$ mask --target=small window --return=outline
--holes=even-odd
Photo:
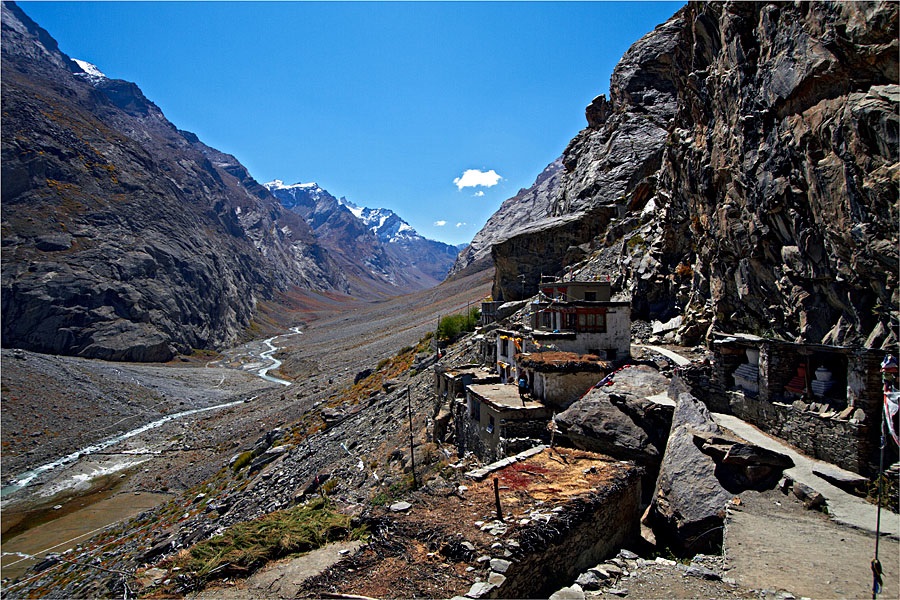
[[[584,300],[593,302],[597,300],[597,293],[594,291],[586,291],[584,294]]]
[[[489,416],[489,421],[487,429],[488,433],[493,433],[494,431],[495,425],[495,421],[494,416]]]
[[[541,318],[541,327],[548,330],[551,326],[551,318],[552,316],[550,312],[544,312],[540,314]]]

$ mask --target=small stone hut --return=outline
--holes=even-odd
[[[715,332],[711,335],[712,369],[706,401],[711,410],[733,414],[765,431],[786,441],[811,456],[864,475],[871,475],[877,467],[883,392],[880,364],[887,352],[880,350],[785,342],[746,334],[728,334]]]

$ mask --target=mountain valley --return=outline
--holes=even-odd
[[[170,123],[137,86],[65,55],[49,34],[10,1],[2,4],[2,428],[3,598],[410,598],[414,597],[723,598],[868,597],[872,588],[871,548],[879,540],[885,597],[897,596],[900,559],[897,446],[877,447],[891,416],[900,320],[900,84],[898,3],[879,1],[852,3],[689,3],[629,48],[614,70],[608,90],[585,107],[585,127],[529,187],[505,201],[465,249],[427,239],[390,209],[360,207],[312,183],[257,182],[240,162]]]
[[[341,265],[345,273],[359,273],[355,277],[382,278],[384,294],[391,295],[433,287],[446,277],[459,251],[456,247],[424,238],[397,215],[388,209],[361,208],[343,199],[339,200],[314,183],[286,185],[277,180],[264,185],[287,209],[301,216],[309,225],[322,244]]]

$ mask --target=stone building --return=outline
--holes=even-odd
[[[438,399],[455,399],[464,396],[466,386],[476,383],[489,383],[498,382],[498,378],[484,370],[480,365],[468,364],[449,368],[435,367],[435,389]]]
[[[630,301],[611,301],[611,283],[598,281],[555,281],[542,284],[537,299],[531,306],[531,338],[538,346],[551,345],[561,351],[596,355],[608,361],[625,360],[630,356],[631,330]]]
[[[460,455],[471,451],[482,460],[490,462],[535,446],[549,439],[550,432],[547,427],[554,413],[553,409],[534,399],[520,397],[517,386],[497,384],[474,384],[466,386],[465,397],[454,400],[452,407],[457,449]]]
[[[865,475],[872,474],[877,464],[883,394],[880,365],[886,351],[879,350],[784,342],[745,334],[713,333],[711,337],[712,367],[705,400],[711,410],[730,413],[791,444],[810,456],[833,463],[843,468]]]
[[[613,371],[612,363],[600,359],[594,355],[582,355],[564,352],[538,352],[540,353],[520,354],[516,356],[516,363],[528,383],[528,390],[533,398],[560,410],[564,410],[581,397],[608,374]]]
[[[485,461],[497,460],[507,455],[549,440],[548,425],[554,414],[565,409],[589,390],[612,370],[612,364],[595,356],[557,352],[516,353],[510,359],[516,368],[501,381],[500,377],[485,378],[482,371],[471,366],[438,373],[437,386],[438,397],[453,398],[451,406],[457,450],[461,453],[472,452]],[[516,383],[517,376],[524,376],[528,382],[528,393],[522,396]],[[437,415],[436,424],[441,432],[445,432],[444,415]],[[510,347],[516,347],[516,343],[510,339]],[[512,368],[504,363],[503,370]]]
[[[499,318],[499,309],[503,304],[503,302],[490,300],[486,300],[481,303],[480,325],[484,326],[496,322]]]
[[[450,368],[435,366],[435,397],[436,401],[432,416],[434,423],[432,431],[432,436],[435,441],[442,442],[446,440],[451,418],[455,418],[454,411],[454,403],[458,400],[465,401],[466,387],[473,384],[499,383],[499,377],[477,365],[468,364]]]

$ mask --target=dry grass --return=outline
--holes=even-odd
[[[317,499],[308,504],[281,511],[277,511],[255,520],[236,524],[224,532],[181,552],[173,558],[168,566],[170,570],[177,569],[190,574],[200,582],[205,583],[213,579],[237,575],[246,576],[270,561],[292,554],[307,552],[333,541],[362,538],[366,531],[362,528],[354,529],[351,524],[351,517],[333,510],[325,499]]]

